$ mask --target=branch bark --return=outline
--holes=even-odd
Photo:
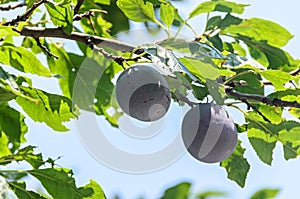
[[[87,44],[87,41],[91,41],[93,44],[98,45],[120,51],[125,52],[132,52],[135,48],[134,46],[116,40],[94,36],[87,34],[76,32],[72,32],[70,35],[64,32],[65,31],[61,28],[47,28],[27,27],[23,27],[23,28],[19,33],[24,36],[27,36],[35,38],[45,37],[62,38],[71,40]]]
[[[14,5],[8,5],[0,6],[0,11],[7,11],[11,10],[25,6],[26,6],[26,3],[25,2],[21,2],[23,3],[19,3]]]
[[[28,19],[39,6],[47,2],[47,0],[41,0],[38,2],[33,4],[33,6],[22,15],[18,15],[17,18],[16,18],[11,21],[9,21],[3,24],[3,25],[7,26],[11,25],[12,26],[17,24],[18,22],[25,21]]]
[[[295,101],[294,102],[284,101],[277,98],[271,98],[260,95],[254,94],[249,94],[241,93],[236,91],[231,87],[226,86],[225,89],[226,93],[232,96],[237,98],[242,101],[245,100],[250,100],[259,101],[265,104],[273,106],[288,107],[300,108],[300,104]]]

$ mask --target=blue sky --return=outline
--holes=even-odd
[[[124,199],[133,199],[139,196],[144,196],[148,199],[157,198],[160,196],[163,189],[182,181],[186,180],[193,183],[193,191],[204,191],[208,189],[215,189],[223,191],[227,191],[232,199],[239,198],[247,198],[258,189],[266,187],[282,188],[279,198],[295,198],[295,196],[300,194],[298,179],[300,179],[300,172],[298,171],[300,164],[300,159],[295,160],[285,161],[282,155],[282,148],[278,144],[274,152],[274,160],[271,167],[261,163],[244,135],[239,136],[244,141],[243,146],[247,148],[246,155],[251,166],[245,188],[241,189],[233,182],[227,179],[225,170],[216,164],[205,164],[197,161],[187,154],[184,155],[173,164],[166,168],[155,172],[144,174],[131,174],[119,172],[103,165],[96,161],[85,149],[82,145],[79,139],[74,122],[68,124],[72,131],[66,133],[60,133],[54,132],[44,124],[35,123],[28,119],[29,131],[26,137],[29,143],[39,146],[39,150],[43,152],[45,156],[55,157],[62,156],[58,163],[64,167],[70,167],[74,169],[75,175],[78,185],[82,185],[88,182],[90,178],[94,179],[100,183],[109,199],[113,194],[119,194]],[[247,0],[249,1],[242,0],[237,2],[252,4],[245,11],[244,17],[257,17],[272,20],[282,25],[292,33],[294,37],[285,48],[288,51],[294,56],[300,58],[300,28],[298,22],[300,18],[300,11],[299,13],[300,2],[293,0],[277,1],[267,0],[261,1]],[[168,135],[173,132],[178,132],[178,126],[168,125],[175,120],[180,122],[180,115],[176,117],[176,112],[181,111],[179,107],[173,106],[168,116],[166,127],[162,132]],[[58,86],[55,80],[51,81],[40,78],[34,78],[34,84],[41,88],[46,87],[48,91],[59,92]],[[187,0],[184,3],[176,2],[179,7],[180,12],[184,15],[194,8],[192,7],[203,1]],[[109,135],[115,136],[118,131],[110,126],[104,121],[100,119],[99,123]],[[201,32],[201,26],[204,22],[204,18],[199,17],[191,22]],[[241,122],[241,114],[230,109],[230,112],[236,122]],[[33,182],[30,187],[35,188],[37,185]],[[172,137],[165,136],[164,138],[171,139]],[[160,142],[169,142],[164,140]],[[186,31],[187,34],[193,35]]]

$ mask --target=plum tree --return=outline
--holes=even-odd
[[[122,110],[126,113],[132,117],[142,121],[154,121],[159,119],[163,117],[166,113],[170,105],[171,94],[165,79],[157,70],[150,66],[146,65],[136,65],[122,72],[117,81],[116,88],[116,97],[119,104]]]
[[[185,116],[183,120],[182,127],[182,135],[183,141],[189,153],[195,158],[200,161],[208,163],[212,163],[219,162],[229,157],[233,152],[237,144],[237,130],[235,125],[232,119],[229,115],[225,109],[218,105],[213,103],[207,103],[203,104],[200,104],[190,109]]]

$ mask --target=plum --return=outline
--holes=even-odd
[[[200,161],[207,163],[214,163],[223,161],[231,155],[235,149],[237,144],[237,130],[235,125],[232,119],[226,110],[220,106],[216,104],[212,103],[207,103],[203,104],[199,104],[193,107],[188,111],[183,120],[182,127],[181,131],[184,144],[190,154],[195,158]]]
[[[135,65],[122,72],[118,79],[116,85],[116,97],[119,105],[124,112],[132,117],[145,122],[153,121],[157,120],[161,118],[165,115],[169,108],[170,104],[171,94],[165,79],[157,70],[150,66],[146,65]]]

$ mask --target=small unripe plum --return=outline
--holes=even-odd
[[[136,65],[122,72],[117,81],[116,86],[116,97],[119,105],[123,111],[132,117],[142,121],[148,122],[157,120],[163,117],[169,109],[171,96],[167,83],[165,79],[157,70],[150,66],[146,65]]]
[[[237,144],[237,130],[235,125],[232,119],[226,110],[220,106],[216,104],[212,103],[207,103],[203,104],[199,104],[188,111],[183,120],[182,127],[182,138],[185,146],[190,154],[195,158],[200,161],[207,163],[214,163],[223,161],[231,155],[235,149]]]

